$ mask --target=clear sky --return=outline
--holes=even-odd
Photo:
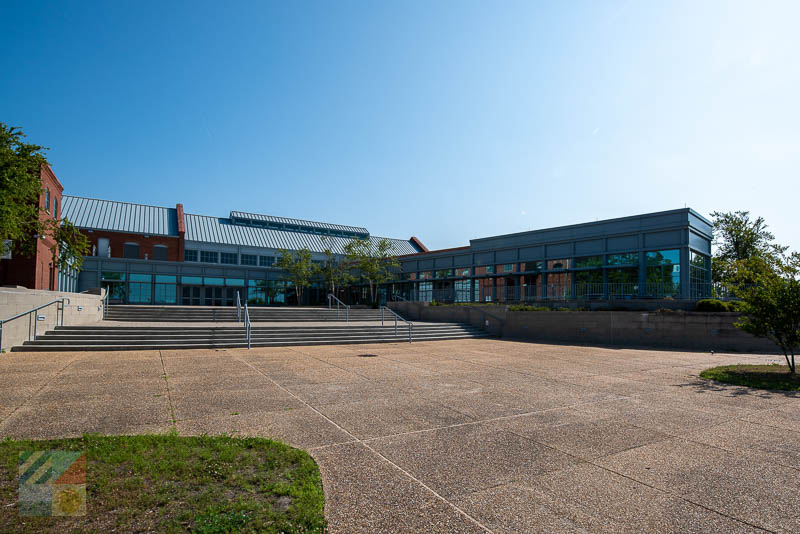
[[[169,206],[182,202],[188,212],[223,216],[238,210],[364,226],[377,236],[418,237],[431,248],[462,246],[472,238],[690,206],[703,214],[740,209],[765,216],[779,241],[799,249],[798,196],[800,189],[800,2],[739,1],[530,1],[318,2],[0,1],[0,121],[23,128],[31,141],[50,147],[49,159],[69,194]]]

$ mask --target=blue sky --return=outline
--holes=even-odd
[[[0,121],[23,128],[31,141],[50,147],[49,160],[70,194],[169,206],[182,201],[188,212],[226,216],[231,209],[365,226],[375,235],[418,237],[431,248],[462,246],[471,238],[690,206],[702,213],[743,209],[765,217],[781,243],[800,249],[800,229],[796,215],[800,176],[800,32],[800,2],[781,2],[465,2],[39,2],[0,2]]]

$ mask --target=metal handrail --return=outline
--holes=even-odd
[[[250,349],[251,347],[251,323],[249,315],[248,305],[245,301],[244,308],[244,315],[245,331],[247,342],[247,348]]]
[[[343,302],[333,294],[328,294],[328,307],[331,311],[332,303],[332,299],[337,302],[337,319],[339,318],[340,310],[340,305],[345,307],[346,315],[346,322],[349,322],[349,316],[350,306]]]
[[[400,295],[396,294],[393,293],[392,296],[393,300],[397,301],[401,301],[408,302],[408,299],[407,299]]]
[[[64,316],[64,309],[65,303],[70,305],[70,299],[65,296],[34,308],[5,319],[0,320],[0,351],[2,351],[2,339],[3,325],[14,320],[25,316],[29,316],[28,341],[31,337],[31,322],[33,323],[33,340],[37,340],[37,321],[35,320],[31,321],[32,315],[36,312],[51,305],[56,304],[56,324],[59,325],[58,313],[61,312],[60,326],[63,326]]]
[[[102,318],[104,320],[106,319],[108,306],[110,292],[109,289],[106,289],[106,292],[102,300],[103,311]]]
[[[236,292],[236,296],[237,316],[237,322],[241,322],[241,303],[240,294],[238,290]]]
[[[398,328],[398,319],[403,321],[409,325],[408,336],[409,334],[409,343],[413,342],[412,341],[412,335],[413,323],[405,319],[399,315],[391,309],[385,306],[381,306],[381,316],[382,326],[384,326],[384,310],[388,310],[394,317],[394,323],[395,321],[394,329],[394,335],[397,336],[398,334],[397,330]]]

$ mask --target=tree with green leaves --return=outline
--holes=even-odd
[[[788,248],[780,246],[774,242],[775,237],[769,230],[763,217],[751,219],[748,211],[737,211],[733,212],[712,212],[712,216],[714,227],[714,243],[716,250],[712,260],[713,282],[729,283],[735,278],[738,270],[742,263],[753,258],[760,258],[766,261],[761,263],[757,262],[751,265],[764,264],[776,264]]]
[[[788,257],[768,258],[757,256],[739,262],[731,283],[736,287],[737,296],[741,299],[740,310],[742,314],[741,320],[736,323],[737,327],[755,336],[770,339],[782,350],[791,373],[796,373],[795,354],[800,346],[800,255],[794,253]]]
[[[325,253],[325,264],[318,270],[325,281],[328,291],[332,294],[337,295],[337,290],[342,287],[350,283],[351,279],[350,269],[347,262],[342,261],[338,255],[334,254],[329,245],[326,237],[321,237],[326,246]]]
[[[381,239],[375,243],[367,239],[353,239],[345,245],[345,253],[350,266],[357,269],[361,278],[367,281],[369,285],[370,298],[373,305],[377,302],[377,288],[382,284],[390,281],[393,277],[392,271],[399,268],[399,263],[394,253],[394,245],[387,239]]]
[[[24,142],[25,134],[17,128],[0,123],[0,243],[10,240],[12,244],[12,253],[28,256],[35,254],[37,239],[53,238],[54,244],[50,247],[53,265],[62,270],[69,268],[80,270],[83,260],[89,249],[88,239],[81,233],[65,218],[59,220],[52,217],[40,207],[39,200],[42,190],[41,173],[43,168],[49,165],[44,153],[45,147]]]
[[[311,285],[311,281],[318,271],[317,267],[312,261],[312,253],[306,248],[291,252],[285,249],[278,250],[280,255],[276,263],[277,267],[281,268],[289,273],[289,279],[294,285],[296,292],[298,305],[301,304],[305,288]]]

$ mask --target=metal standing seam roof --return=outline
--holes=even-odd
[[[79,228],[142,234],[178,237],[177,212],[176,208],[169,208],[65,195],[62,198],[62,215]]]
[[[186,227],[185,240],[188,241],[250,247],[296,250],[307,248],[312,252],[322,253],[329,247],[335,254],[345,254],[344,246],[353,239],[341,237],[322,235],[235,224],[228,219],[186,213],[185,218]],[[394,245],[394,253],[398,255],[409,254],[419,252],[408,240],[386,238]],[[376,244],[382,238],[370,235],[369,240]]]
[[[359,227],[319,222],[289,218],[235,211],[231,211],[229,216],[233,219],[243,219],[273,223],[292,225],[313,229],[329,230],[363,234],[369,235],[368,230],[363,227]]]

